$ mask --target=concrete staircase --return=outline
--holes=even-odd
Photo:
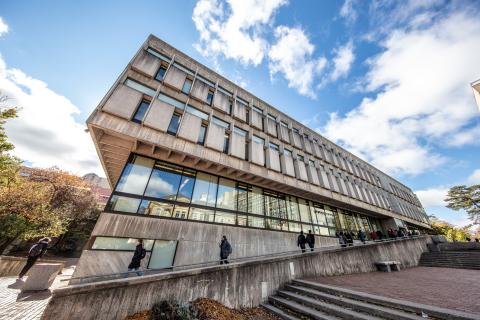
[[[465,269],[469,269],[480,270],[480,250],[466,250],[464,251],[451,251],[429,252],[424,252],[421,256],[419,264],[420,266],[431,267],[459,268]]]
[[[388,298],[323,284],[317,282],[304,280],[295,280],[274,295],[269,298],[268,302],[261,305],[282,319],[291,320],[311,319],[326,320],[352,319],[369,320],[389,319],[394,320],[417,320],[424,319],[427,315],[431,319],[454,319],[463,320],[480,319],[480,316],[473,315],[457,311],[419,304],[402,300]]]

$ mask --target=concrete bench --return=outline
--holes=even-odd
[[[22,292],[27,291],[34,291],[47,290],[52,284],[58,274],[62,268],[62,264],[50,263],[37,263],[30,269],[28,277],[21,290]]]
[[[398,261],[377,261],[379,262],[375,262],[375,264],[377,268],[378,271],[388,272],[395,271],[400,271],[400,266],[402,264]]]

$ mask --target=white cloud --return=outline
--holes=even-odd
[[[467,183],[471,185],[476,184],[480,184],[480,169],[477,169],[468,177],[467,182]]]
[[[341,17],[345,20],[347,24],[351,24],[355,22],[358,16],[357,12],[356,11],[353,6],[354,6],[355,0],[345,0],[341,8],[339,13]]]
[[[268,49],[268,43],[263,37],[264,30],[272,21],[274,15],[278,8],[288,3],[287,0],[228,0],[226,5],[223,1],[215,0],[199,0],[194,9],[192,18],[196,28],[200,34],[200,41],[195,44],[195,48],[204,56],[215,58],[220,55],[240,61],[244,65],[252,64],[257,65],[261,63]]]
[[[281,73],[288,82],[288,87],[296,89],[301,94],[315,99],[315,94],[312,88],[313,82],[316,76],[320,75],[326,65],[326,61],[325,57],[313,58],[314,46],[301,28],[291,28],[284,26],[278,26],[275,30],[276,43],[270,49],[268,54],[269,60],[269,67],[271,78],[277,73]]]
[[[335,81],[341,77],[345,76],[348,74],[355,59],[355,56],[353,52],[353,45],[350,40],[348,43],[341,47],[334,50],[334,56],[333,60],[334,68],[330,76],[330,81]]]
[[[9,29],[9,26],[4,22],[2,17],[0,17],[0,37],[7,33],[8,33]]]
[[[333,114],[325,127],[321,130],[327,137],[351,150],[382,169],[392,174],[406,174],[415,175],[434,168],[445,162],[445,157],[432,151],[435,144],[452,143],[450,137],[466,131],[465,127],[478,116],[469,86],[472,79],[478,79],[480,43],[480,20],[476,11],[459,11],[446,14],[441,18],[435,20],[428,26],[410,26],[405,29],[396,29],[380,44],[383,48],[382,52],[368,61],[369,71],[364,80],[364,90],[371,94],[371,98],[365,97],[360,105],[343,116]]]
[[[433,188],[415,191],[415,193],[418,197],[424,207],[442,207],[447,205],[444,201],[448,192],[449,188],[437,187],[438,188]]]
[[[29,76],[19,69],[8,69],[5,62],[0,55],[0,90],[11,99],[9,104],[20,107],[18,118],[8,120],[5,127],[9,140],[13,142],[15,146],[13,153],[23,160],[30,162],[33,166],[44,167],[58,166],[62,169],[78,174],[83,174],[90,172],[103,173],[89,134],[84,132],[85,126],[76,122],[72,115],[80,113],[78,108],[65,97],[49,89],[46,83]]]

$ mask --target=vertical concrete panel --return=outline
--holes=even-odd
[[[252,126],[260,130],[263,130],[263,124],[262,126],[263,120],[263,116],[259,112],[253,111],[252,112],[252,116],[251,114],[252,119],[251,126]]]
[[[269,158],[268,156],[269,164],[269,168],[276,171],[281,172],[280,160],[279,153],[278,151],[271,148],[268,148]]]
[[[309,181],[314,184],[316,185],[320,185],[317,169],[314,167],[310,165],[308,165],[308,171]]]
[[[225,128],[222,127],[215,124],[215,123],[211,122],[208,128],[207,133],[206,142],[206,146],[216,150],[219,151],[223,151],[224,144],[225,138]]]
[[[173,65],[171,65],[167,72],[165,77],[164,82],[165,83],[171,86],[180,90],[181,90],[185,81],[186,77],[187,76],[185,72],[179,69]]]
[[[247,111],[245,106],[242,104],[236,102],[234,105],[233,116],[236,118],[246,122],[247,120],[246,111]]]
[[[165,132],[167,131],[168,127],[175,109],[176,108],[159,100],[155,99],[151,105],[149,110],[144,120],[144,125],[148,126],[155,129]]]
[[[245,159],[245,154],[246,146],[245,148],[246,139],[244,136],[237,134],[234,131],[231,138],[232,140],[231,145],[231,149],[230,151],[231,155],[237,157],[241,159]]]
[[[197,79],[196,79],[194,83],[191,91],[191,95],[202,101],[206,101],[210,86],[205,83],[204,82]]]
[[[320,158],[323,158],[319,145],[317,143],[313,143],[313,151],[314,155]]]
[[[325,171],[321,170],[320,171],[320,176],[323,183],[323,186],[328,189],[332,189],[332,188],[329,181],[328,177]]]
[[[265,156],[264,149],[264,145],[256,142],[252,141],[251,146],[252,146],[251,150],[252,149],[251,161],[256,164],[263,166],[264,166],[265,162]]]
[[[188,112],[184,112],[180,126],[178,136],[182,138],[190,141],[196,143],[198,139],[199,134],[202,121],[202,119]]]
[[[312,154],[313,153],[311,144],[310,140],[309,140],[305,138],[304,139],[304,143],[305,147],[304,150],[310,154]]]
[[[303,148],[300,135],[294,132],[292,132],[293,140],[293,145],[298,148]]]
[[[280,139],[285,142],[290,144],[290,141],[289,132],[288,128],[284,127],[285,126],[280,126]]]
[[[217,91],[214,96],[213,103],[213,107],[226,113],[230,113],[230,98],[226,95],[219,91]]]
[[[142,99],[143,94],[123,84],[119,84],[102,108],[102,111],[118,116],[122,118],[130,120],[132,118],[133,114],[140,103]]]
[[[154,77],[159,69],[161,64],[161,60],[158,58],[150,54],[146,51],[142,50],[139,54],[134,60],[132,64],[132,68],[151,77]]]
[[[288,156],[282,155],[281,154],[281,159],[283,168],[282,172],[287,175],[294,177],[295,175],[295,170],[294,165],[293,158]]]
[[[267,130],[270,135],[277,137],[277,125],[276,121],[275,121],[271,119],[267,118]]]
[[[297,179],[303,180],[304,181],[308,181],[308,177],[305,164],[303,161],[297,160],[295,162],[296,169],[297,167],[297,176],[296,174]]]
[[[348,195],[348,193],[346,185],[342,177],[339,177],[338,179],[340,182],[341,189],[343,194]]]

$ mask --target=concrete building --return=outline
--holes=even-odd
[[[136,237],[144,239],[148,252],[143,267],[153,269],[218,260],[221,235],[227,235],[233,247],[232,258],[296,250],[298,232],[311,230],[316,236],[316,246],[338,245],[336,234],[339,230],[365,231],[400,227],[418,229],[429,228],[429,221],[419,200],[409,188],[290,117],[154,36],[150,35],[86,122],[112,189],[110,201],[100,217],[76,269],[75,277],[125,271],[130,260]]]
[[[473,92],[475,100],[480,112],[480,79],[475,81],[471,84],[471,85]]]

